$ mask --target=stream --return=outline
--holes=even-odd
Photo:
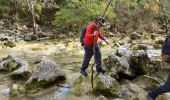
[[[36,94],[32,95],[28,95],[26,94],[21,96],[15,97],[10,97],[9,94],[10,87],[11,87],[13,83],[9,81],[7,77],[3,77],[7,74],[1,72],[0,77],[0,96],[1,100],[66,100],[70,99],[75,100],[91,100],[95,98],[97,98],[93,95],[74,96],[70,93],[71,87],[75,79],[81,75],[79,72],[83,58],[83,54],[84,52],[80,45],[79,46],[79,42],[73,42],[65,43],[65,41],[55,40],[43,40],[43,41],[23,42],[24,41],[17,43],[17,47],[11,48],[4,48],[2,45],[0,48],[0,57],[6,57],[7,55],[11,55],[26,60],[33,66],[34,62],[42,59],[46,59],[55,61],[65,73],[67,78],[65,84],[61,84],[60,86],[53,86],[43,90]],[[109,46],[105,46],[107,47],[101,48],[102,56],[103,59],[115,50],[111,49]],[[16,82],[17,84],[21,84],[24,82],[20,81],[22,82]],[[92,64],[93,60],[91,60],[90,64]],[[89,74],[90,72],[90,68],[88,68]],[[33,68],[34,71],[34,67],[31,68]]]
[[[43,59],[55,61],[65,73],[67,78],[65,84],[55,85],[44,89],[37,93],[32,95],[28,94],[20,95],[16,97],[10,97],[9,95],[9,91],[13,84],[17,83],[15,84],[23,85],[25,81],[12,81],[7,78],[9,77],[4,77],[8,74],[0,72],[0,100],[81,100],[94,100],[97,96],[93,94],[89,94],[78,96],[71,94],[71,90],[74,80],[80,76],[81,74],[79,73],[83,58],[84,51],[81,47],[78,39],[72,40],[64,40],[66,41],[60,40],[55,39],[53,40],[46,40],[27,42],[21,41],[17,43],[16,47],[10,48],[0,45],[0,58],[7,57],[5,56],[11,55],[21,59],[27,60],[34,71],[35,67],[35,62],[37,62]],[[153,57],[160,58],[161,49],[160,51],[160,49],[156,50],[155,51],[150,43],[153,41],[147,40],[138,40],[137,39],[136,44],[144,44],[148,46],[149,47],[147,51],[149,57]],[[102,59],[106,58],[110,55],[115,52],[118,47],[103,46],[101,47]],[[120,48],[128,48],[132,45],[131,44],[127,42],[130,38],[126,38],[122,40],[124,40],[124,44],[120,46],[119,47]],[[87,71],[90,75],[90,68],[89,67]],[[93,63],[93,57],[92,59],[89,66]],[[116,41],[120,41],[118,37]]]

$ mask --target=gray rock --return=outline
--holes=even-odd
[[[14,96],[16,96],[20,94],[18,90],[19,88],[20,87],[16,84],[12,84],[14,85],[10,88],[9,95],[13,97]]]
[[[95,99],[93,100],[107,100],[107,98],[101,95]]]
[[[8,56],[8,57],[3,58],[0,63],[0,71],[12,71],[16,69],[17,67],[16,61],[12,56]]]
[[[145,75],[137,77],[135,80],[132,81],[139,86],[144,89],[150,89],[148,90],[158,87],[160,84],[160,80],[157,78],[152,77],[147,75]]]
[[[105,92],[105,93],[109,93],[114,96],[117,97],[119,97],[121,93],[121,90],[119,82],[113,78],[109,76],[101,75],[100,74],[96,80],[96,88],[94,88],[98,91]]]
[[[150,69],[149,64],[149,59],[147,53],[143,50],[139,50],[135,52],[131,55],[130,59],[130,63],[129,61],[130,65],[130,69],[133,75],[134,76],[143,75],[149,73],[149,67]]]
[[[55,62],[51,61],[46,61],[44,60],[40,62],[37,68],[38,69],[34,71],[29,79],[27,80],[26,85],[26,89],[29,90],[30,90],[36,87],[40,87],[45,86],[49,84],[53,83],[57,81],[58,82],[63,82],[66,78],[65,74],[64,73]]]
[[[124,56],[130,56],[132,53],[133,52],[126,48],[118,48],[116,52],[116,55],[121,57]]]
[[[140,38],[140,34],[136,32],[134,32],[130,34],[130,39],[135,40]]]
[[[32,71],[27,61],[23,60],[18,60],[20,59],[16,60],[16,62],[19,68],[10,73],[10,77],[13,79],[23,78],[26,79],[31,75]]]
[[[111,55],[110,57],[109,55],[109,60],[106,62],[109,64],[105,64],[108,66],[106,66],[108,71],[110,72],[112,77],[117,78],[115,79],[120,78],[116,76],[120,73],[122,73],[128,76],[132,76],[130,69],[129,62],[129,57],[124,57],[126,56],[119,57],[115,55]]]
[[[124,82],[126,83],[122,83],[121,87],[122,91],[122,98],[124,98],[126,100],[145,100],[146,98],[146,94],[147,94],[144,90],[144,89],[133,83],[129,82]]]
[[[30,35],[25,35],[24,38],[25,41],[32,41],[37,39],[37,36],[36,35],[32,35],[28,34]]]

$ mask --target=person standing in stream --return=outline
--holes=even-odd
[[[109,43],[103,35],[101,34],[100,29],[103,25],[105,21],[102,17],[98,17],[94,19],[94,21],[89,24],[86,28],[85,36],[83,40],[84,47],[85,53],[84,52],[84,57],[80,73],[85,76],[89,75],[86,73],[86,69],[88,68],[89,63],[91,59],[94,54],[93,54],[94,38],[96,43],[97,43],[98,39],[99,38],[103,40],[103,42],[104,40],[106,44],[109,45]],[[95,52],[96,56],[95,60],[96,58],[95,64],[96,62],[96,69],[98,73],[104,73],[106,72],[102,67],[101,54],[100,49],[98,45],[95,45]]]

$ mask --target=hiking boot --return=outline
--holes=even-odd
[[[156,99],[149,94],[151,93],[148,93],[147,98],[147,100],[154,100]]]
[[[99,73],[101,73],[103,74],[107,71],[105,69],[101,68],[101,69],[96,71]]]
[[[86,71],[81,70],[80,73],[86,77],[89,75],[87,74]]]

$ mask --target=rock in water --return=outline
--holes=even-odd
[[[96,91],[101,91],[103,93],[108,93],[116,97],[119,97],[121,93],[121,90],[119,82],[113,78],[109,76],[101,75],[96,79],[96,89],[95,87]]]
[[[51,61],[46,61],[44,60],[40,62],[37,68],[38,69],[34,71],[29,79],[27,80],[25,88],[27,89],[25,90],[32,90],[32,89],[41,87],[46,86],[53,83],[58,82],[63,82],[66,78],[65,74],[64,73],[55,62]]]
[[[147,54],[144,50],[139,50],[135,52],[131,55],[130,60],[130,69],[133,75],[133,76],[137,76],[142,75],[149,73],[150,69],[149,71],[149,58]]]
[[[10,77],[13,79],[16,79],[21,78],[26,79],[31,75],[32,71],[27,61],[23,60],[16,60],[16,62],[19,68],[10,73]]]

